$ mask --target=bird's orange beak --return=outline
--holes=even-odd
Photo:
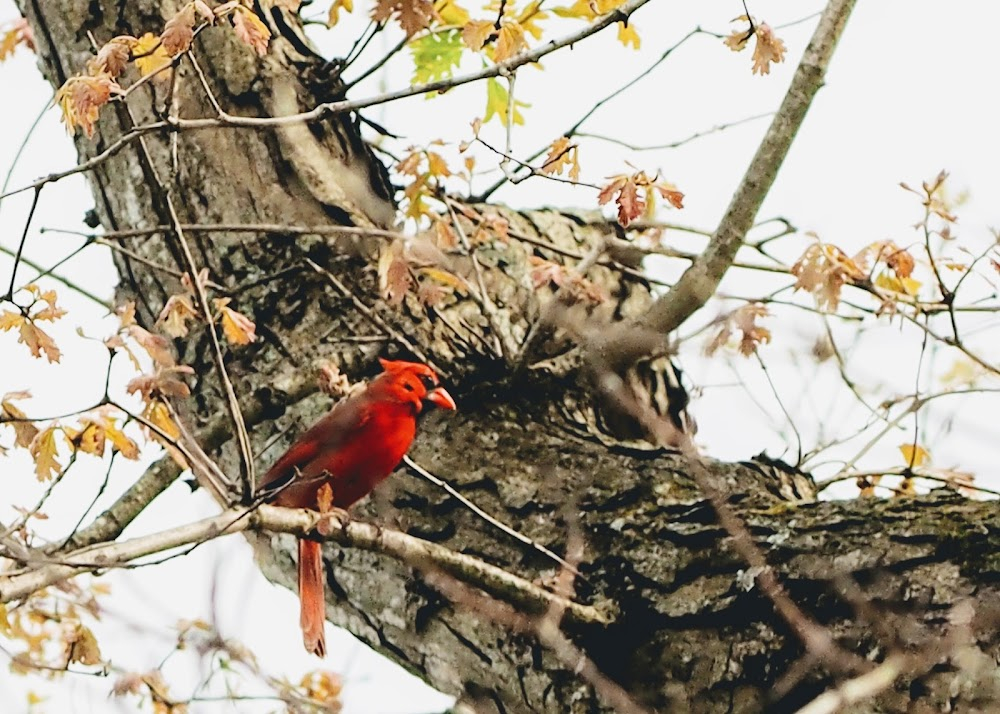
[[[441,408],[451,410],[455,410],[457,406],[454,400],[448,392],[442,387],[437,387],[426,394],[425,400],[430,402]]]

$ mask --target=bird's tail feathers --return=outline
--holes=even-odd
[[[300,538],[299,545],[298,583],[300,602],[300,622],[305,650],[322,658],[325,654],[325,613],[324,572],[320,542]]]

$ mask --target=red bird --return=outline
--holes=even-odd
[[[332,506],[346,509],[366,496],[397,467],[414,439],[418,415],[426,402],[451,410],[456,408],[455,402],[445,389],[438,386],[438,378],[431,368],[423,364],[400,361],[379,360],[384,370],[362,390],[335,404],[331,411],[297,439],[274,464],[260,482],[262,492],[278,492],[268,500],[278,506],[320,510],[319,490],[328,483],[332,491]],[[298,583],[301,609],[300,620],[306,650],[319,656],[325,655],[325,602],[321,545],[318,540],[299,539]]]

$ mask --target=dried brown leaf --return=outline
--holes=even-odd
[[[189,49],[194,35],[194,27],[196,20],[196,10],[193,3],[187,3],[176,14],[167,21],[160,36],[161,45],[166,53],[172,57],[181,54]]]
[[[238,38],[256,51],[261,58],[267,54],[268,44],[271,36],[271,32],[255,13],[246,7],[238,5],[232,18],[234,30]]]
[[[493,22],[485,20],[473,20],[465,24],[462,30],[462,40],[468,47],[474,51],[478,51],[482,49],[491,36],[495,31],[495,27]]]
[[[213,299],[214,305],[219,312],[224,335],[229,343],[235,345],[245,345],[256,341],[256,326],[254,322],[241,313],[229,307],[230,298]]]
[[[782,40],[776,37],[771,27],[765,23],[759,23],[756,28],[756,43],[753,55],[753,73],[764,75],[769,74],[771,64],[783,62],[786,48]]]
[[[105,73],[112,78],[117,78],[125,69],[131,57],[132,48],[136,45],[138,39],[126,34],[112,39],[100,49],[91,64],[91,74],[98,74]]]

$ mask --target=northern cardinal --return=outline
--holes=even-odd
[[[414,439],[418,414],[427,402],[451,411],[457,406],[447,391],[438,385],[436,373],[425,364],[380,359],[383,371],[363,389],[338,402],[330,412],[299,437],[274,464],[260,482],[264,498],[279,506],[320,510],[320,489],[328,484],[332,492],[332,506],[346,509],[367,495],[397,467]],[[324,579],[320,541],[299,539],[298,583],[300,600],[300,621],[306,650],[321,657],[325,654],[324,622],[325,616]]]

